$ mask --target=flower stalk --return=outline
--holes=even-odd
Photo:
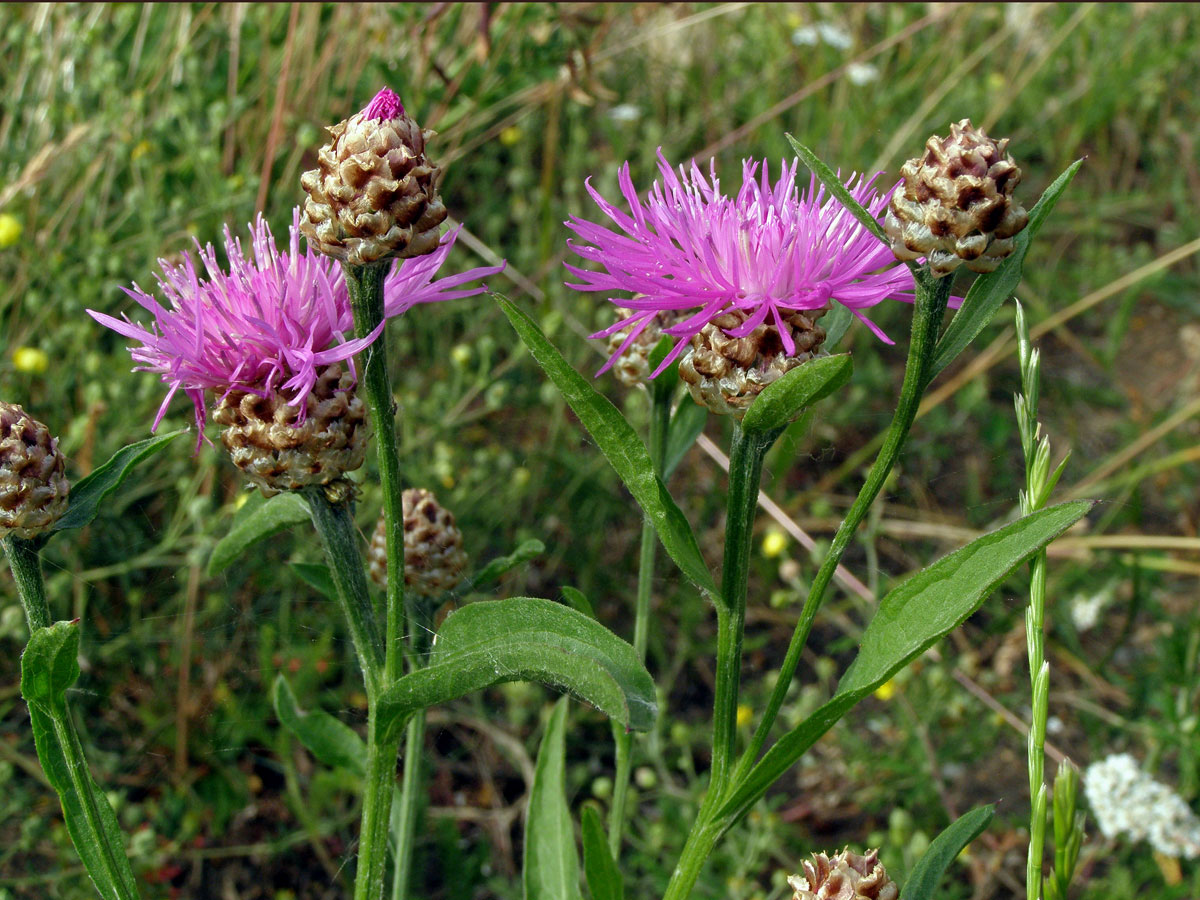
[[[845,552],[895,465],[918,411],[921,400],[931,378],[931,366],[941,325],[950,295],[952,278],[931,278],[921,271],[916,279],[916,291],[910,344],[897,407],[881,448],[854,502],[843,520],[813,581],[763,717],[739,763],[734,776],[735,783],[745,777],[756,761],[782,705],[810,631],[827,589]]]
[[[647,654],[649,614],[658,539],[653,526],[648,520],[644,520],[640,544],[637,593],[636,597],[633,645],[640,661],[644,662]],[[609,820],[609,848],[614,859],[618,859],[625,821],[625,810],[632,767],[633,734],[614,721],[612,727],[616,752],[616,764],[612,807]],[[649,451],[655,474],[662,478],[674,385],[672,379],[660,379],[647,384],[651,402]]]

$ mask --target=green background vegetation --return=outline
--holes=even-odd
[[[449,263],[460,269],[505,257],[509,271],[491,283],[529,309],[583,372],[599,368],[599,348],[584,337],[612,320],[608,303],[563,288],[567,215],[595,216],[583,179],[615,197],[617,167],[628,158],[635,185],[648,187],[658,146],[673,161],[714,156],[729,187],[743,157],[784,157],[790,131],[836,168],[896,173],[929,135],[964,117],[1012,140],[1027,204],[1076,157],[1088,160],[1030,254],[1020,292],[1044,355],[1042,418],[1058,452],[1074,451],[1058,495],[1101,498],[1088,526],[1052,549],[1048,619],[1053,747],[1082,764],[1128,749],[1194,804],[1200,787],[1197,715],[1200,325],[1198,321],[1200,8],[1188,5],[276,5],[20,5],[0,7],[0,209],[24,228],[17,243],[0,250],[0,393],[52,426],[77,475],[147,432],[163,390],[153,377],[132,374],[124,343],[82,312],[134,310],[120,285],[152,285],[155,261],[242,229],[260,207],[283,235],[324,132],[389,84],[435,137],[429,152],[445,166],[444,199],[468,230]],[[84,618],[83,675],[72,698],[97,779],[111,790],[148,897],[330,898],[344,895],[357,820],[353,786],[321,768],[276,726],[266,688],[285,670],[301,696],[357,724],[366,705],[336,608],[300,583],[285,563],[317,559],[313,542],[298,533],[209,580],[203,568],[246,491],[235,471],[211,446],[192,456],[184,439],[143,471],[78,541],[52,544],[45,567],[56,616]],[[1022,896],[1028,791],[1019,719],[1029,715],[1019,577],[931,656],[837,726],[719,849],[697,888],[697,897],[784,898],[782,878],[810,850],[881,844],[889,869],[903,875],[931,836],[972,805],[1000,800],[999,819],[954,868],[946,898]],[[473,558],[484,561],[533,536],[546,542],[546,555],[505,582],[505,593],[559,597],[564,584],[582,589],[607,624],[629,636],[640,520],[630,499],[486,296],[412,311],[390,329],[406,477],[454,510]],[[1023,475],[1011,398],[1018,385],[1010,306],[934,387],[894,482],[846,563],[874,591],[1012,514]],[[427,749],[432,770],[427,833],[418,851],[424,897],[518,897],[522,800],[550,694],[516,685],[432,713]],[[642,748],[624,878],[632,898],[661,891],[699,798],[712,684],[713,616],[661,558],[649,657],[669,710]],[[857,358],[853,385],[771,455],[764,488],[794,523],[819,540],[828,539],[868,460],[860,452],[886,424],[902,364],[908,308],[889,303],[877,319],[901,344],[888,348],[857,326],[847,339]],[[0,897],[86,898],[90,894],[38,766],[16,680],[25,633],[10,577],[0,578]],[[765,700],[755,677],[780,660],[813,561],[792,539],[755,558],[747,639],[748,706]],[[1200,867],[1153,857],[1148,846],[1104,841],[1090,821],[1078,897],[1196,897]],[[784,718],[795,721],[828,695],[872,606],[860,593],[838,592],[820,619]],[[724,478],[712,457],[695,448],[671,483],[714,565],[720,558]],[[612,762],[607,723],[575,704],[567,746],[572,803],[605,802]],[[849,46],[794,43],[796,28],[836,25]],[[1071,602],[1100,595],[1107,605],[1094,629],[1075,627]],[[646,399],[605,378],[599,384],[640,423]],[[381,499],[368,470],[358,520],[368,534]],[[20,347],[44,351],[45,371],[16,365]],[[187,424],[191,406],[178,399],[164,427]],[[728,423],[712,419],[706,435],[726,447]]]

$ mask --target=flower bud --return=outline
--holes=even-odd
[[[462,581],[467,563],[467,556],[462,545],[462,536],[451,513],[439,504],[432,492],[422,489],[407,489],[402,493],[405,575],[406,589],[421,597],[436,598],[458,586]],[[386,521],[382,515],[378,521],[368,549],[368,566],[371,579],[384,591],[387,587]]]
[[[333,138],[318,153],[318,168],[302,173],[301,184],[308,195],[299,229],[320,252],[353,265],[366,265],[393,258],[409,258],[433,252],[439,244],[438,227],[448,215],[435,186],[441,170],[425,157],[425,142],[434,132],[424,131],[407,115],[397,95],[385,88],[360,112],[328,129]]]
[[[12,536],[29,540],[46,531],[67,509],[69,483],[64,475],[65,461],[47,427],[31,417],[20,406],[0,402],[0,538]]]
[[[909,160],[902,168],[903,184],[892,196],[884,223],[894,254],[903,261],[926,257],[932,272],[938,277],[951,273],[964,262],[969,270],[984,273],[993,271],[1014,250],[1014,238],[1028,223],[1028,213],[1012,195],[1021,178],[1021,172],[1007,151],[1008,138],[996,142],[965,119],[952,126],[948,138],[930,137],[925,156]]]
[[[740,419],[764,388],[817,354],[825,339],[825,332],[815,321],[829,310],[825,308],[791,313],[783,318],[784,327],[788,329],[795,346],[795,352],[788,356],[777,326],[765,322],[743,337],[732,337],[727,332],[735,330],[747,320],[749,314],[741,310],[732,310],[717,317],[692,338],[692,352],[679,364],[679,373],[696,402],[719,414],[732,415]]]
[[[269,497],[282,490],[295,490],[314,485],[329,485],[364,463],[369,433],[365,405],[355,392],[353,378],[339,363],[323,368],[305,402],[305,414],[301,418],[283,395],[273,391],[267,396],[233,390],[221,399],[213,415],[214,420],[225,427],[220,438],[235,465]]]
[[[878,850],[872,850],[861,856],[845,849],[831,858],[823,853],[814,853],[812,861],[803,862],[804,874],[790,876],[787,883],[794,889],[793,900],[898,900],[899,890],[878,860]]]

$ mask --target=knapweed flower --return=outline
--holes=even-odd
[[[574,253],[603,268],[603,272],[567,265],[582,282],[567,285],[577,290],[631,295],[607,299],[631,313],[592,337],[607,337],[619,331],[627,335],[601,372],[609,368],[661,313],[676,318],[662,332],[679,339],[654,376],[682,354],[690,341],[713,323],[730,339],[754,337],[754,346],[713,346],[713,352],[759,373],[757,391],[784,372],[774,359],[817,352],[824,335],[812,322],[834,302],[844,305],[886,342],[888,338],[863,312],[888,298],[912,301],[914,288],[911,272],[896,263],[888,247],[877,239],[813,178],[803,193],[796,184],[799,162],[783,163],[779,177],[772,186],[766,162],[744,161],[741,187],[733,198],[721,192],[713,161],[707,178],[696,164],[674,171],[659,151],[659,179],[644,202],[634,188],[627,163],[619,170],[619,187],[632,213],[621,212],[588,183],[587,190],[615,228],[572,217],[567,224],[580,240],[568,242]],[[875,179],[851,178],[846,187],[873,215],[881,215],[891,195],[875,189]],[[804,323],[788,321],[798,313],[805,318]],[[756,357],[757,365],[741,358]]]
[[[244,253],[241,240],[225,229],[228,272],[222,268],[211,245],[197,247],[198,265],[188,253],[177,266],[160,259],[162,274],[157,280],[166,306],[136,284],[124,291],[154,317],[148,327],[88,309],[96,321],[141,344],[130,348],[137,370],[155,372],[170,387],[153,423],[156,430],[176,392],[181,390],[191,398],[202,441],[210,392],[216,395],[217,407],[235,405],[264,424],[254,434],[271,434],[281,441],[296,439],[289,432],[304,424],[314,407],[324,416],[343,406],[335,397],[353,383],[353,357],[381,334],[383,324],[367,337],[352,340],[353,317],[341,267],[310,249],[300,253],[299,210],[294,213],[287,251],[279,251],[269,227],[261,215],[251,227],[251,255]],[[401,314],[416,304],[461,298],[482,292],[484,287],[467,285],[504,267],[488,267],[434,280],[456,239],[451,232],[433,253],[397,264],[385,281],[385,319]]]
[[[65,461],[47,426],[29,416],[20,406],[0,401],[0,538],[11,536],[27,539],[33,538],[46,531],[67,510],[69,485],[64,473]]]
[[[448,215],[436,188],[440,169],[425,156],[425,142],[434,132],[423,131],[407,114],[397,94],[384,87],[358,114],[328,128],[332,138],[319,152],[317,168],[302,173],[301,184],[308,196],[303,209],[302,232],[320,252],[354,265],[366,265],[397,257],[410,258],[433,252],[439,246],[438,227]]]

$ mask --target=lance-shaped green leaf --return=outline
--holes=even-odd
[[[585,806],[582,812],[582,833],[585,879],[588,885],[592,900],[623,900],[623,879],[610,851],[603,827],[598,813],[593,806]]]
[[[451,598],[461,597],[494,583],[510,571],[537,557],[544,552],[545,547],[542,541],[535,539],[529,539],[521,543],[511,554],[491,560],[480,570],[468,578],[465,582],[454,589]]]
[[[137,900],[138,888],[126,855],[120,826],[111,807],[91,776],[77,735],[70,719],[65,693],[78,677],[79,630],[77,623],[60,622],[33,632],[21,660],[21,691],[28,704],[36,752],[48,781],[59,796],[68,832],[88,874],[100,895],[107,900]]]
[[[901,893],[902,900],[933,900],[939,883],[948,867],[965,847],[986,829],[994,814],[994,805],[987,805],[970,811],[955,821],[937,836],[914,867]]]
[[[746,411],[741,427],[748,433],[765,433],[785,427],[807,407],[834,392],[850,379],[854,366],[849,354],[839,354],[811,359],[788,372],[764,389]]]
[[[979,275],[969,289],[960,308],[938,342],[928,376],[930,380],[954,360],[974,339],[992,319],[1003,303],[1013,294],[1020,282],[1024,259],[1031,243],[1082,164],[1082,159],[1074,163],[1048,187],[1030,213],[1027,227],[1016,237],[1014,250],[993,272]]]
[[[304,582],[329,600],[337,601],[336,586],[328,566],[320,563],[290,563],[290,568]]]
[[[310,519],[309,507],[300,494],[295,492],[283,492],[263,502],[251,498],[235,517],[230,531],[215,545],[208,567],[208,575],[212,576],[224,570],[252,545]]]
[[[273,701],[276,714],[280,721],[318,760],[334,769],[342,769],[365,777],[367,752],[366,744],[354,730],[333,716],[321,710],[304,711],[300,708],[290,686],[282,675],[278,675],[273,686]]]
[[[839,303],[834,303],[829,311],[821,320],[821,327],[826,331],[826,337],[822,347],[827,351],[831,351],[836,348],[854,320],[854,316],[849,308]]]
[[[1074,501],[1041,510],[979,538],[905,580],[884,597],[862,637],[858,654],[840,681],[835,696],[773,745],[724,803],[717,816],[731,823],[742,816],[792,764],[851,708],[970,616],[1011,572],[1081,519],[1092,507],[1092,501]]]
[[[705,427],[708,415],[708,409],[693,401],[690,396],[684,396],[672,414],[668,428],[664,457],[663,480],[668,480]]]
[[[839,202],[861,223],[884,244],[891,243],[880,224],[871,213],[854,198],[836,173],[815,155],[811,149],[795,140],[790,134],[784,135],[801,161]]]
[[[538,682],[559,688],[590,703],[631,730],[648,730],[657,714],[655,685],[632,647],[590,617],[553,601],[534,598],[512,598],[471,604],[449,615],[436,636],[427,666],[404,675],[380,697],[377,709],[378,722],[389,731],[400,727],[411,713],[501,683],[520,680]]]
[[[102,503],[123,484],[138,464],[161,450],[185,430],[179,430],[168,434],[161,435],[128,445],[119,450],[103,464],[71,486],[67,511],[51,526],[51,533],[83,527],[92,522],[98,514]]]
[[[565,794],[565,729],[568,706],[565,697],[555,705],[538,753],[526,820],[523,878],[525,900],[583,900],[579,882],[579,864],[574,831]]]
[[[534,358],[552,380],[643,510],[657,532],[664,547],[686,577],[713,597],[717,595],[716,585],[704,561],[692,529],[654,470],[649,454],[641,439],[609,400],[595,390],[588,381],[571,367],[531,318],[504,297],[493,295]]]

